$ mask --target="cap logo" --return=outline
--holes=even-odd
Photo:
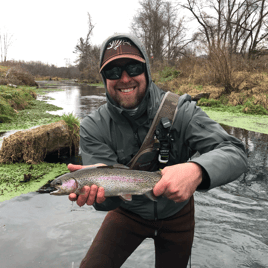
[[[117,50],[117,49],[119,46],[127,44],[127,45],[131,46],[130,42],[129,42],[125,40],[115,40],[111,42],[110,41],[108,48],[107,46],[107,50],[112,49]]]

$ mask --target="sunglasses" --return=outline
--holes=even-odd
[[[131,62],[123,66],[113,66],[106,68],[103,69],[102,72],[105,78],[111,80],[115,80],[120,79],[124,70],[128,73],[127,74],[131,77],[137,76],[141,74],[145,71],[145,64],[141,62],[134,62],[136,63]]]

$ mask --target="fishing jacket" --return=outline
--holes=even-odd
[[[146,62],[147,90],[145,95],[134,116],[129,116],[122,108],[117,105],[109,95],[106,88],[106,93],[107,103],[101,106],[83,119],[80,126],[80,145],[83,165],[87,165],[99,163],[103,163],[107,165],[113,165],[118,163],[127,165],[132,158],[138,151],[151,125],[165,92],[158,87],[152,82],[149,65],[149,60],[144,47],[137,38],[128,34],[118,34],[108,38],[103,44],[101,48],[101,53],[100,62],[102,62],[104,52],[109,43],[117,38],[128,38],[137,46],[143,55]],[[238,139],[230,135],[217,123],[209,118],[205,112],[192,101],[190,95],[185,94],[179,98],[176,115],[170,131],[172,135],[172,141],[170,141],[170,151],[168,165],[173,165],[189,161],[196,163],[202,167],[203,175],[206,179],[196,190],[206,191],[218,186],[234,181],[242,174],[247,171],[247,160],[243,143]],[[137,214],[146,219],[163,219],[171,216],[178,212],[187,204],[188,200],[181,203],[177,203],[162,196],[157,197],[157,202],[153,202],[145,196],[132,196],[132,201],[123,201],[118,197],[108,197],[102,204],[94,203],[95,210],[108,211],[114,209],[119,206]],[[200,152],[200,156],[190,159],[196,152]],[[106,86],[106,80],[103,78],[104,85]]]

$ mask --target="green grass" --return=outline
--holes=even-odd
[[[173,80],[173,79],[178,77],[180,73],[180,71],[178,71],[173,67],[165,66],[163,70],[159,71],[160,78],[160,82],[165,82]]]
[[[71,130],[73,130],[75,124],[76,125],[79,127],[80,125],[80,119],[73,114],[74,113],[70,113],[68,114],[64,114],[63,113],[62,118],[66,123]]]
[[[33,100],[29,102],[29,104],[27,108],[18,112],[12,119],[12,121],[8,123],[4,123],[0,124],[0,131],[16,130],[21,129],[27,129],[33,127],[33,126],[44,125],[55,122],[61,120],[61,117],[57,115],[53,115],[45,112],[48,111],[54,111],[62,109],[62,108],[56,106],[45,102],[43,101]]]
[[[67,168],[66,164],[44,163],[34,165],[30,165],[25,163],[5,164],[0,164],[0,202],[10,199],[17,196],[31,192],[36,191],[48,182],[63,174],[64,174],[70,171]],[[31,179],[27,182],[20,182],[24,180],[24,174],[31,174]]]
[[[14,116],[15,116],[15,112],[14,108],[18,110],[23,109],[28,106],[29,101],[33,100],[35,95],[36,95],[33,89],[33,87],[25,87],[21,86],[16,89],[8,87],[9,86],[0,85],[0,122],[3,123],[12,121]]]
[[[90,86],[103,87],[104,89],[104,84],[102,83],[93,83],[88,85]]]
[[[226,112],[233,113],[242,113],[256,115],[267,115],[268,113],[266,109],[260,105],[258,104],[256,105],[252,103],[252,100],[249,100],[243,105],[232,106],[227,104],[228,100],[223,96],[220,96],[222,97],[218,100],[201,98],[198,102],[198,106],[205,107],[209,107],[213,108],[214,111]]]

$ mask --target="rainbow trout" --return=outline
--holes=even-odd
[[[84,168],[71,173],[68,173],[60,176],[51,182],[51,186],[57,189],[56,191],[49,193],[52,195],[69,195],[70,193],[81,194],[80,190],[85,186],[97,185],[99,187],[103,187],[105,191],[105,197],[118,196],[124,200],[131,201],[132,199],[132,195],[146,195],[150,200],[156,201],[156,198],[153,194],[152,190],[155,185],[162,177],[160,171],[152,172],[132,170],[127,167],[120,164],[117,164],[113,166],[104,166]]]

